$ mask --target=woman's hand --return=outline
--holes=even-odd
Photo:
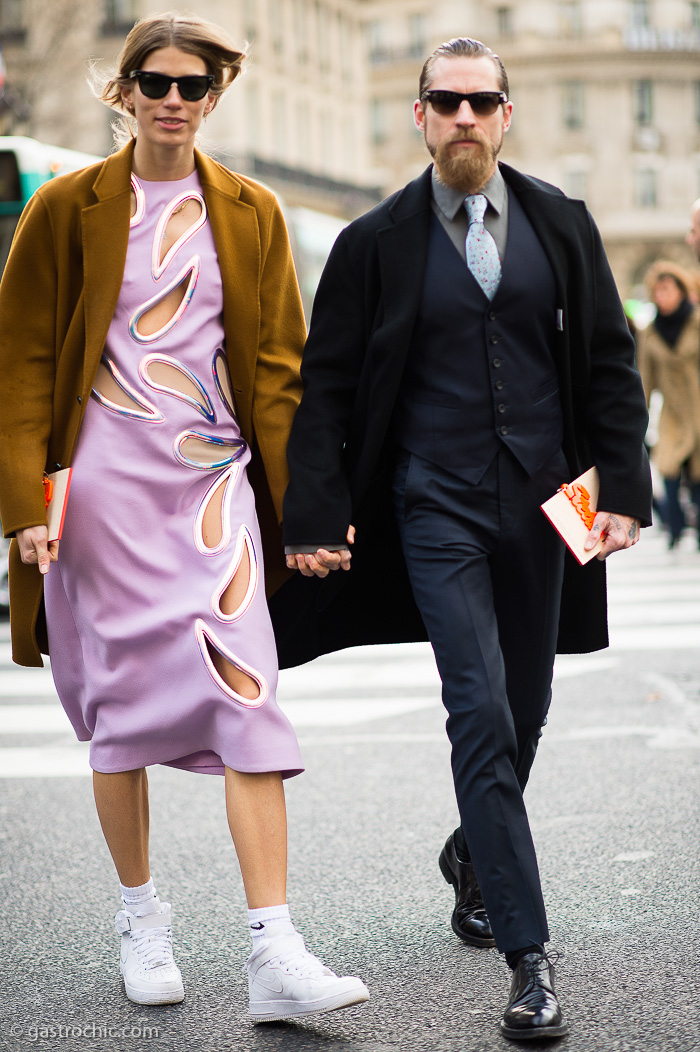
[[[289,569],[297,569],[305,576],[310,576],[326,577],[330,571],[340,570],[350,570],[351,560],[350,548],[332,551],[320,548],[314,553],[301,554],[301,553],[286,555],[286,564]],[[350,524],[347,534],[348,545],[353,545],[355,538],[355,527]]]
[[[48,573],[50,563],[58,560],[59,540],[48,543],[48,529],[44,524],[17,531],[16,536],[22,561],[27,564],[38,564],[39,570],[42,575]]]

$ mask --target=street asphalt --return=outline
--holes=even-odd
[[[151,768],[152,872],[162,899],[172,902],[177,960],[183,972],[187,998],[179,1006],[145,1008],[126,1001],[118,972],[118,939],[112,927],[119,891],[94,810],[88,774],[0,777],[2,860],[0,864],[0,1049],[99,1049],[134,1052],[194,1049],[206,1052],[494,1052],[516,1047],[499,1035],[499,1022],[507,997],[510,973],[498,952],[467,948],[450,931],[453,894],[436,867],[439,850],[457,821],[444,722],[430,656],[421,647],[340,654],[289,676],[290,710],[311,691],[328,710],[303,710],[298,731],[308,771],[287,783],[290,830],[289,900],[294,920],[312,950],[337,972],[361,975],[372,993],[368,1004],[293,1024],[252,1025],[247,1016],[245,899],[224,815],[222,779]],[[624,613],[620,648],[559,663],[553,705],[526,797],[538,853],[557,966],[557,986],[570,1028],[569,1037],[545,1046],[568,1052],[693,1052],[700,1049],[700,817],[700,647],[688,645],[687,627],[700,586],[700,556],[689,550],[669,562],[658,534],[644,555],[632,553],[613,579]],[[73,748],[69,727],[64,733],[2,734],[2,706],[19,704],[7,692],[0,702],[0,771],[4,750]],[[672,623],[675,610],[678,648],[654,645]],[[19,699],[28,709],[48,701],[46,693]],[[416,706],[393,704],[398,694]]]

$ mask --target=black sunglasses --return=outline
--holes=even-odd
[[[427,100],[438,114],[445,116],[454,115],[464,100],[468,101],[473,113],[478,116],[489,116],[494,114],[498,106],[507,102],[508,98],[504,91],[483,91],[468,93],[462,93],[446,90],[436,90],[425,91],[420,98],[422,102]]]
[[[190,75],[175,77],[161,73],[141,70],[133,70],[130,74],[130,78],[135,78],[143,95],[150,99],[160,99],[165,97],[168,93],[172,84],[176,84],[181,98],[185,101],[193,102],[201,100],[207,93],[215,79],[213,75]]]

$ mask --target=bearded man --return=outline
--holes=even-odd
[[[283,593],[298,605],[298,632],[277,638],[282,663],[297,664],[325,651],[362,643],[430,639],[441,678],[460,823],[438,856],[441,873],[457,894],[451,927],[471,947],[498,946],[514,973],[501,1031],[512,1040],[562,1037],[568,1031],[554,990],[545,909],[523,795],[550,702],[555,650],[584,652],[607,646],[604,557],[637,542],[640,526],[650,523],[651,486],[643,444],[647,415],[629,331],[597,229],[583,202],[567,199],[559,190],[496,161],[513,113],[501,60],[481,42],[461,37],[440,46],[424,64],[414,114],[434,163],[422,175],[342,231],[318,287],[302,369],[305,389],[287,450],[291,476],[283,510],[287,564],[301,573]],[[579,567],[539,509],[542,502],[593,464],[600,476],[599,509],[586,543],[589,550],[605,535],[598,560]]]

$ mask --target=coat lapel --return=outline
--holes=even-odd
[[[379,229],[376,234],[381,290],[382,309],[384,321],[375,334],[371,350],[375,363],[375,375],[383,392],[382,401],[391,408],[399,387],[421,297],[428,247],[430,212],[430,168],[398,194],[390,210],[391,224]]]
[[[133,142],[106,160],[99,172],[93,188],[98,202],[82,210],[82,232],[84,287],[85,351],[83,384],[83,396],[87,397],[95,375],[117,303],[122,282],[128,244],[130,208],[130,177]]]
[[[382,292],[385,315],[394,324],[398,321],[402,332],[412,330],[418,308],[423,281],[428,245],[430,210],[430,167],[420,177],[409,184],[397,197],[390,210],[392,225],[377,230],[377,241]],[[407,348],[409,340],[396,340]]]

